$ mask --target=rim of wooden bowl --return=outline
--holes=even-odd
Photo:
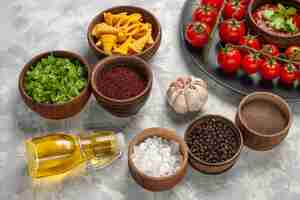
[[[294,37],[298,37],[300,36],[300,32],[293,35],[282,35],[272,31],[267,30],[258,26],[254,19],[252,14],[253,8],[253,4],[257,1],[259,0],[251,0],[251,2],[250,2],[247,10],[247,14],[252,23],[259,29],[265,33],[271,35],[273,37],[280,37],[284,39],[293,39]],[[300,2],[298,1],[293,1],[294,3],[299,5],[299,6],[298,10],[300,7]]]
[[[174,178],[181,174],[185,175],[184,172],[185,169],[188,164],[188,147],[183,139],[177,135],[175,131],[168,129],[156,127],[157,128],[149,128],[144,130],[135,136],[130,142],[128,146],[128,159],[130,167],[132,167],[134,171],[136,171],[143,179],[147,179],[155,181],[162,181]],[[176,172],[174,175],[167,176],[161,177],[155,177],[149,176],[142,172],[137,168],[132,160],[132,155],[134,150],[134,146],[140,143],[146,139],[150,137],[154,137],[155,136],[162,137],[162,138],[170,140],[177,142],[180,146],[180,152],[183,158],[180,167]],[[164,134],[168,135],[172,137],[171,139],[166,137],[164,137]]]
[[[89,24],[87,34],[88,41],[91,46],[99,53],[109,57],[110,56],[122,56],[118,54],[108,55],[100,48],[97,46],[91,33],[95,25],[99,18],[103,16],[105,12],[112,12],[112,11],[121,9],[136,10],[136,12],[142,14],[142,15],[145,13],[152,18],[155,23],[151,25],[156,27],[158,31],[157,35],[154,39],[154,43],[148,47],[143,51],[140,53],[133,54],[132,56],[141,56],[145,54],[148,54],[154,47],[155,49],[156,44],[158,44],[161,39],[161,33],[162,35],[161,26],[159,20],[156,18],[154,14],[153,14],[149,11],[143,8],[135,6],[125,5],[121,5],[123,6],[118,6],[112,7],[102,11],[95,16],[91,21]]]
[[[230,124],[231,127],[233,127],[238,135],[236,133],[236,138],[240,140],[239,143],[239,147],[236,153],[231,158],[226,160],[226,161],[215,163],[210,163],[200,159],[191,152],[189,146],[188,149],[189,155],[196,161],[207,166],[216,166],[214,167],[222,166],[228,164],[232,162],[239,157],[243,147],[243,137],[241,132],[234,122],[227,118],[220,115],[214,114],[209,114],[201,117],[192,122],[188,127],[184,135],[185,142],[186,140],[186,139],[190,133],[195,127],[197,124],[207,118],[212,118],[212,117],[221,119],[223,121],[226,123]]]
[[[135,56],[119,56],[113,55],[115,56],[110,56],[103,59],[98,62],[94,67],[92,74],[91,80],[91,84],[93,91],[94,92],[103,99],[109,102],[128,104],[139,99],[144,96],[150,90],[151,90],[153,79],[153,74],[150,65],[145,61],[139,57]],[[118,60],[129,60],[127,61],[133,60],[140,63],[141,66],[146,75],[147,80],[147,84],[143,91],[139,94],[137,96],[126,99],[120,100],[122,99],[117,99],[105,96],[98,88],[97,83],[97,78],[99,74],[102,71],[107,67],[107,63],[114,61],[118,61],[119,62]],[[122,64],[121,61],[120,64]],[[123,66],[126,67],[128,66]]]
[[[292,124],[293,118],[291,110],[288,104],[284,99],[279,96],[272,93],[266,92],[255,92],[248,95],[242,99],[238,108],[238,117],[242,125],[243,126],[249,131],[253,134],[264,137],[272,137],[282,135],[286,133],[290,128]],[[244,120],[244,119],[242,115],[242,110],[245,105],[249,102],[260,99],[271,102],[272,103],[282,112],[283,112],[288,122],[284,129],[276,133],[272,134],[264,134],[256,131],[250,128]],[[282,104],[285,108],[287,110],[288,116],[286,116],[286,111],[283,111],[278,104]],[[272,98],[272,100],[270,99],[263,98],[261,97],[266,97],[264,96],[268,96]]]
[[[22,95],[25,98],[30,101],[34,104],[39,106],[53,108],[58,106],[62,106],[67,105],[76,100],[82,98],[89,88],[90,87],[91,77],[91,71],[89,63],[87,62],[85,58],[84,58],[78,54],[70,51],[62,50],[52,50],[54,51],[49,51],[41,53],[37,55],[30,59],[30,61],[26,63],[21,72],[19,76],[19,90]],[[41,59],[46,57],[52,54],[57,57],[66,58],[71,58],[79,60],[82,65],[82,66],[86,68],[88,74],[87,77],[87,84],[84,89],[80,92],[80,94],[75,97],[64,103],[55,103],[51,104],[47,103],[41,103],[33,101],[32,97],[31,97],[26,93],[25,88],[25,79],[26,73],[32,65],[33,65],[40,61]],[[69,57],[65,56],[68,55]]]

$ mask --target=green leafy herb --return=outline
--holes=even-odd
[[[64,103],[79,95],[81,91],[87,84],[87,78],[86,80],[87,73],[85,69],[78,60],[72,60],[65,58],[61,58],[50,55],[46,58],[42,58],[36,65],[30,67],[26,75],[25,80],[25,88],[26,92],[35,102],[44,103]]]
[[[274,11],[272,10],[265,10],[263,13],[264,18],[269,19],[267,20],[271,20],[273,15],[274,15]]]
[[[285,28],[285,21],[284,19],[280,17],[276,17],[275,19],[274,17],[271,23],[272,28],[273,27],[277,30],[281,30]]]
[[[298,14],[297,13],[297,9],[293,7],[288,7],[286,10],[286,15],[291,16]]]
[[[288,32],[292,32],[293,33],[298,31],[298,29],[296,25],[294,23],[292,18],[291,18],[287,20],[286,23],[286,27]]]
[[[291,6],[289,6],[285,7],[284,5],[280,4],[278,4],[277,8],[274,12],[274,10],[265,10],[263,13],[263,17],[267,20],[269,25],[273,28],[280,31],[286,31],[284,32],[294,33],[299,31],[297,27],[294,23],[292,17],[293,16],[297,14],[297,9]]]

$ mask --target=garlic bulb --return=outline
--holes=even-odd
[[[197,78],[189,76],[185,76],[187,77],[181,77],[177,78],[174,82],[171,83],[167,91],[167,96],[168,102],[173,109],[178,113],[184,114],[189,112],[193,112],[200,111],[207,101],[208,97],[207,83],[204,80]]]

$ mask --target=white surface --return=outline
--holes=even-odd
[[[156,194],[142,190],[133,180],[128,171],[126,155],[112,166],[103,170],[91,173],[83,177],[70,180],[63,184],[37,190],[33,190],[26,174],[23,143],[24,139],[45,132],[57,130],[66,130],[92,126],[101,126],[123,127],[127,142],[135,135],[143,129],[153,127],[162,127],[174,129],[182,136],[188,124],[198,116],[177,116],[166,106],[165,93],[168,84],[177,76],[187,74],[202,75],[188,63],[185,63],[180,48],[178,28],[181,9],[184,4],[184,0],[82,0],[53,0],[49,1],[33,0],[2,0],[0,8],[0,22],[1,26],[0,45],[0,200],[92,200],[96,199],[107,200],[155,200],[222,200],[226,199],[241,200],[300,200],[300,139],[299,112],[294,110],[295,122],[286,140],[278,147],[272,151],[261,153],[252,151],[245,148],[238,163],[229,171],[221,175],[213,176],[201,174],[189,168],[188,175],[178,186],[169,191]],[[86,31],[88,23],[97,13],[106,8],[123,4],[128,4],[141,6],[153,12],[161,22],[163,30],[163,38],[161,47],[151,63],[155,77],[152,95],[148,102],[138,115],[128,119],[118,119],[110,115],[97,105],[93,97],[82,113],[71,119],[56,122],[43,119],[28,109],[20,99],[17,88],[17,79],[22,67],[32,56],[44,51],[56,49],[63,49],[75,51],[88,58],[91,63],[95,62],[96,58],[89,50],[86,38]],[[198,115],[210,113],[221,114],[233,119],[236,111],[237,102],[233,96],[210,82],[209,87],[210,92],[208,101],[203,112]]]

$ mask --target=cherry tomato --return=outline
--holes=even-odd
[[[201,5],[210,5],[218,9],[220,9],[222,7],[224,0],[203,0],[199,2],[203,4]]]
[[[272,80],[276,78],[280,75],[281,67],[281,65],[274,59],[268,59],[263,61],[261,66],[260,71],[262,78],[266,80]]]
[[[218,54],[218,62],[222,70],[227,73],[233,73],[237,71],[240,67],[242,59],[240,51],[238,49],[228,46],[224,47],[226,48],[222,48]]]
[[[202,5],[195,10],[193,14],[193,21],[195,21],[204,22],[212,27],[213,26],[214,26],[216,20],[218,15],[218,11],[215,7],[208,5]]]
[[[297,79],[297,73],[298,71],[295,65],[291,63],[286,63],[283,67],[280,74],[280,82],[284,84],[289,85],[293,84],[296,79]]]
[[[259,50],[261,49],[261,45],[259,40],[256,36],[250,35],[245,36],[241,37],[239,41],[239,45],[245,45],[249,47],[254,49]]]
[[[241,3],[247,6],[248,6],[251,1],[252,0],[240,0]]]
[[[211,31],[210,27],[205,23],[201,22],[195,22],[190,24],[189,24],[186,29],[185,36],[186,40],[194,47],[198,47],[198,48],[202,47],[207,44],[207,43],[209,39],[209,35]]]
[[[242,61],[242,69],[249,75],[257,72],[261,64],[262,64],[263,60],[260,56],[260,54],[257,54],[252,53],[245,55]]]
[[[238,44],[239,41],[241,37],[243,37],[246,33],[246,29],[245,22],[241,21],[238,21],[234,19],[227,19],[220,24],[219,31],[219,35],[222,41],[226,43],[229,43]]]
[[[271,56],[278,57],[280,54],[280,52],[277,46],[273,44],[265,44],[264,46],[263,44],[262,51],[264,52],[271,55]]]
[[[223,16],[225,19],[232,18],[239,20],[243,19],[245,17],[246,11],[246,6],[243,4],[238,0],[230,0],[225,4],[223,12]]]
[[[293,22],[297,27],[299,30],[300,28],[300,17],[298,13],[296,16],[295,14],[292,18]]]
[[[300,46],[291,46],[287,48],[285,52],[286,57],[291,60],[294,61],[300,61]]]

